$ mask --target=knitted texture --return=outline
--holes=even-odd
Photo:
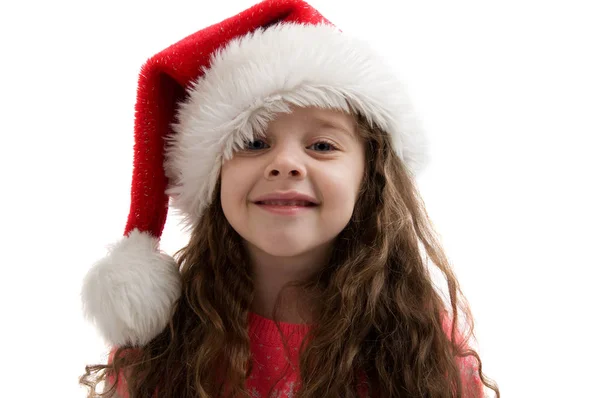
[[[294,392],[299,386],[298,362],[300,346],[309,329],[309,325],[283,323],[279,323],[282,335],[280,333],[275,322],[250,312],[249,321],[249,333],[251,341],[251,351],[253,359],[253,367],[252,372],[246,383],[247,388],[253,398],[286,398],[294,396]],[[458,358],[465,398],[484,398],[483,386],[477,372],[476,363],[473,357]],[[117,388],[117,395],[112,398],[129,398],[125,379],[121,374]],[[112,363],[116,348],[111,351],[108,362]],[[109,375],[109,385],[113,385],[115,381],[114,375]],[[365,398],[368,396],[364,390],[359,390],[360,396]],[[287,341],[287,351],[282,342],[281,336]]]

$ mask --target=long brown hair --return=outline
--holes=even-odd
[[[312,279],[295,285],[318,296],[322,308],[300,350],[299,371],[302,384],[295,397],[356,397],[360,371],[367,378],[371,397],[468,397],[469,386],[463,386],[458,358],[473,357],[481,382],[500,396],[498,386],[483,375],[480,356],[468,346],[474,327],[469,306],[434,231],[412,177],[393,149],[389,136],[359,116],[357,120],[357,131],[365,143],[366,157],[365,176],[351,220],[338,237],[329,264]],[[249,310],[253,297],[253,280],[241,239],[223,215],[218,186],[213,201],[192,231],[189,244],[176,254],[182,277],[183,294],[174,307],[170,325],[143,348],[119,347],[111,364],[88,366],[79,383],[90,387],[89,398],[98,397],[94,387],[109,374],[126,378],[131,398],[151,397],[157,390],[159,397],[187,398],[222,396],[225,383],[232,397],[251,396],[245,388],[245,382],[251,371],[250,339],[247,327]],[[428,259],[442,272],[447,282],[449,303],[445,302],[433,283],[427,264]],[[465,326],[458,326],[461,313]]]

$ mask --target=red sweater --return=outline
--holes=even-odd
[[[286,360],[286,355],[277,326],[274,321],[250,312],[249,325],[252,357],[254,361],[252,373],[247,381],[247,387],[252,397],[263,398],[277,398],[292,397],[293,390],[298,387],[298,375],[297,371],[299,347],[310,326],[299,324],[280,323],[280,327],[284,336],[287,340],[290,353],[291,368]],[[476,369],[476,363],[472,357],[460,358],[460,365],[462,372],[462,383],[473,393],[467,394],[465,398],[484,398],[483,388]],[[125,381],[121,376],[117,388],[117,398],[129,398]],[[112,360],[116,349],[112,349],[109,359],[109,364]],[[114,384],[114,376],[109,378],[109,385]],[[361,396],[366,397],[365,391],[360,391]],[[273,388],[271,395],[268,394],[272,386]]]

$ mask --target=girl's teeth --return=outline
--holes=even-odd
[[[260,203],[267,205],[286,206],[310,206],[310,202],[302,201],[265,201]]]

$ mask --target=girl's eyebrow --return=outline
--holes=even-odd
[[[352,132],[342,123],[330,119],[319,117],[314,117],[314,121],[319,126],[317,127],[331,128],[342,131],[343,132],[347,134],[351,137],[353,136]]]

